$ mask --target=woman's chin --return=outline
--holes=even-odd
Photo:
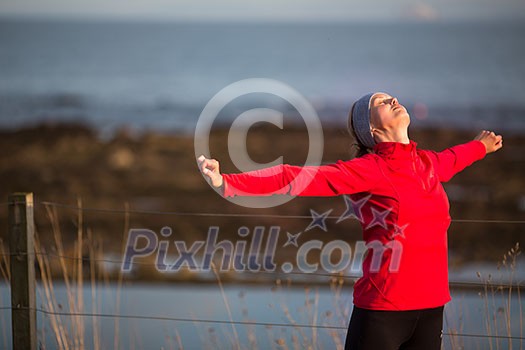
[[[395,119],[398,120],[399,123],[406,123],[407,127],[410,123],[410,119],[411,120],[410,116],[407,111],[404,113],[400,113],[396,115]]]

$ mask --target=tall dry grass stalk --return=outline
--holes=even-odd
[[[515,280],[515,275],[517,263],[517,258],[521,253],[519,245],[519,241],[515,246],[508,251],[504,256],[502,262],[503,267],[505,268],[509,277],[509,282],[507,302],[507,306],[505,312],[505,324],[506,328],[507,336],[512,337],[511,326],[511,303],[513,287],[512,286]],[[520,292],[520,287],[518,284],[517,290],[519,303],[520,327],[520,337],[523,331],[522,324],[523,326],[523,315],[521,307]],[[512,350],[512,341],[509,340],[509,350]],[[520,348],[522,348],[522,340],[520,343]],[[503,287],[501,290],[503,291]]]
[[[4,245],[3,241],[4,240],[0,239],[0,272],[3,282],[6,286],[10,286],[10,265],[9,252]],[[2,329],[1,336],[2,334],[3,343],[2,341],[3,348],[8,349],[8,336],[7,332],[8,328],[6,317],[7,311],[1,313],[2,317],[0,319],[0,326]],[[4,301],[2,293],[0,293],[0,305],[11,305],[11,301],[9,300]]]
[[[251,349],[257,349],[258,347],[257,338],[256,334],[255,327],[254,325],[247,325],[246,327],[248,342],[248,348]],[[240,291],[238,295],[240,300],[241,312],[243,316],[243,318],[247,321],[253,321],[248,318],[249,312],[248,308],[246,304],[245,296],[245,292]]]
[[[129,230],[129,219],[130,215],[129,210],[129,203],[125,202],[124,206],[125,212],[123,233],[121,241],[122,243],[121,252],[121,256],[124,256],[125,250],[125,244],[126,240],[124,238]],[[119,269],[117,281],[116,300],[116,314],[120,314],[121,295],[121,291],[123,280],[123,273],[122,269]],[[114,344],[113,349],[119,349],[120,333],[120,318],[116,317],[114,321],[115,332],[114,335]]]
[[[490,273],[486,279],[478,272],[477,274],[484,285],[483,290],[480,295],[483,300],[483,310],[485,317],[485,325],[487,336],[488,347],[490,350],[503,348],[505,343],[500,336],[512,337],[512,309],[511,304],[513,296],[513,286],[517,265],[517,259],[521,252],[518,242],[516,245],[503,255],[502,261],[498,265],[498,271],[503,267],[506,273],[505,281],[500,283],[493,281],[493,277]],[[520,333],[520,337],[523,337],[523,313],[521,300],[520,281],[516,290],[519,308],[518,312],[519,316]],[[509,350],[513,350],[513,340],[508,338],[506,343]],[[496,299],[498,295],[504,303],[504,306],[498,306]],[[520,350],[523,350],[523,340],[520,340]]]
[[[302,327],[296,327],[297,323],[289,309],[289,307],[286,303],[282,297],[280,300],[280,306],[282,311],[288,320],[291,325],[295,327],[292,328],[301,335],[301,339],[297,339],[298,343],[305,349],[310,349],[309,343],[311,343],[310,339],[304,331]],[[282,291],[282,282],[279,278],[276,282],[276,291]],[[288,285],[288,292],[291,285],[291,280],[288,280],[287,287]],[[280,338],[276,340],[281,344],[285,342]]]
[[[76,307],[77,313],[84,313],[83,283],[83,220],[82,201],[78,197],[77,202],[77,239],[75,243],[75,251],[77,259],[76,261],[76,273],[77,277],[76,292]],[[84,349],[84,341],[85,331],[83,322],[85,317],[77,316],[75,319],[77,325],[76,329],[78,333],[76,337],[75,345],[77,349]]]
[[[233,319],[229,303],[226,294],[225,294],[221,278],[217,271],[215,264],[212,261],[211,265],[213,272],[216,277],[217,282],[220,289],[221,295],[223,299],[227,312],[229,319],[230,319],[233,336],[232,347],[235,349],[240,350],[240,343],[237,331],[234,322],[233,324]]]
[[[66,288],[67,302],[67,309],[65,310],[75,314],[83,313],[83,308],[82,243],[82,214],[81,203],[79,200],[77,239],[72,259],[66,259],[68,255],[64,248],[58,215],[56,208],[46,205],[46,211],[52,226],[54,241],[54,246],[56,249],[56,255],[47,255],[45,249],[37,235],[35,242],[35,248],[37,255],[38,264],[42,272],[41,276],[44,294],[44,298],[42,299],[50,311],[56,312],[56,310],[63,311],[64,305],[57,303],[52,271],[50,265],[50,257],[57,258],[59,262],[63,280]],[[52,329],[55,334],[55,338],[60,349],[84,349],[84,335],[85,331],[84,318],[78,315],[71,315],[70,327],[65,327],[62,318],[58,315],[50,315]]]
[[[38,233],[35,237],[35,252],[40,272],[40,276],[43,289],[38,289],[38,291],[41,296],[42,303],[50,313],[48,316],[50,320],[52,330],[59,349],[69,349],[71,344],[67,341],[68,335],[60,317],[55,313],[63,307],[58,303],[55,297],[54,285],[52,279],[51,270],[49,264],[49,260],[46,255],[46,251],[40,242]]]
[[[110,281],[108,273],[104,268],[100,268],[96,262],[103,259],[103,249],[101,240],[95,238],[92,231],[88,229],[86,239],[84,233],[84,222],[82,202],[79,198],[77,205],[76,222],[77,226],[76,239],[71,250],[67,250],[64,246],[59,217],[56,207],[49,205],[45,206],[47,216],[51,224],[53,237],[51,251],[42,243],[38,234],[35,235],[35,253],[40,274],[41,286],[37,291],[43,306],[51,313],[45,315],[49,320],[51,331],[56,342],[51,348],[79,350],[86,349],[86,330],[89,320],[92,331],[90,342],[93,349],[98,350],[103,349],[102,339],[100,327],[100,320],[97,316],[102,310],[102,299],[98,296],[97,291],[100,286],[110,286]],[[84,261],[88,261],[91,307],[92,316],[86,316],[84,301]],[[56,283],[58,276],[64,284],[66,295],[66,304],[61,303],[57,300]],[[115,321],[114,349],[119,349],[119,342],[118,321]],[[120,288],[122,284],[122,277],[120,272],[115,305],[118,309],[120,302]],[[39,342],[45,348],[45,335]],[[128,224],[128,216],[126,211],[125,230]],[[69,312],[73,315],[64,315]]]
[[[342,272],[337,276],[332,277],[330,283],[330,289],[333,294],[332,304],[335,311],[335,318],[331,323],[346,327],[350,319],[351,307],[352,304],[347,293],[342,293],[345,286],[345,280],[344,275]],[[346,336],[346,333],[341,334],[341,332],[334,331],[330,331],[330,335],[335,344],[337,349],[343,349]],[[327,321],[331,319],[334,314],[332,311],[327,311],[326,314]],[[326,326],[328,323],[324,322]]]
[[[91,309],[92,315],[93,337],[93,350],[101,350],[99,323],[98,317],[96,316],[100,311],[100,302],[97,298],[96,279],[96,270],[95,259],[89,258],[90,268],[90,273],[91,295]],[[102,254],[97,254],[96,247],[93,237],[92,231],[88,229],[87,231],[88,237],[89,257],[95,257],[102,256]]]
[[[288,304],[282,294],[289,293],[292,287],[292,282],[290,278],[284,283],[281,279],[276,280],[276,284],[272,291],[279,294],[279,302],[280,310],[292,326],[291,345],[294,349],[309,349],[313,350],[326,348],[340,350],[344,349],[344,344],[346,333],[339,330],[323,329],[332,340],[333,344],[328,345],[320,343],[318,326],[340,326],[346,328],[348,323],[351,308],[350,301],[345,298],[346,294],[341,292],[344,285],[343,273],[331,278],[329,285],[333,294],[332,303],[334,311],[330,310],[321,311],[319,306],[320,294],[318,288],[313,289],[309,287],[304,288],[305,301],[304,303],[305,307],[300,309],[296,317],[293,316]],[[276,343],[280,349],[288,348],[287,341],[281,337],[270,341]],[[298,326],[300,324],[308,324],[312,326],[308,331],[303,328]],[[297,316],[302,319],[299,322]],[[268,332],[269,336],[274,334]]]

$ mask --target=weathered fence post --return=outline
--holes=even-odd
[[[36,326],[35,273],[34,258],[34,228],[33,205],[33,193],[16,193],[9,196],[9,217],[8,221],[9,225],[10,253],[11,253],[10,266],[11,282],[12,330],[12,334],[13,350],[37,349]]]

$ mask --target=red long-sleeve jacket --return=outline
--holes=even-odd
[[[450,180],[455,174],[486,155],[485,146],[479,141],[473,141],[438,152],[417,149],[415,141],[408,144],[383,142],[376,145],[373,153],[347,161],[339,161],[334,164],[315,167],[282,165],[240,174],[224,174],[224,196],[248,195],[255,196],[282,194],[305,196],[326,196],[349,195],[357,217],[361,221],[363,236],[369,251],[363,262],[363,276],[354,285],[354,304],[359,307],[376,310],[412,310],[442,306],[451,299],[448,285],[447,230],[450,223],[449,202],[441,183]]]

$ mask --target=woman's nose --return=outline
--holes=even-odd
[[[391,103],[392,105],[396,105],[399,104],[398,99],[394,97],[393,99],[392,97]]]

